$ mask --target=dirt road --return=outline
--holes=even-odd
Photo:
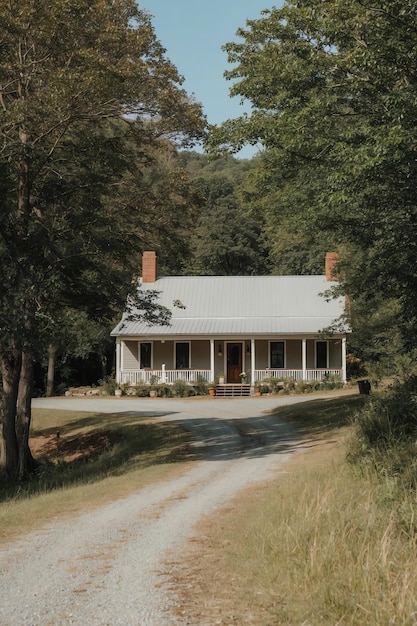
[[[206,515],[211,514],[248,485],[272,476],[299,446],[296,433],[268,412],[278,405],[307,401],[304,397],[282,398],[263,398],[256,399],[167,400],[151,399],[39,399],[34,401],[34,407],[59,408],[106,412],[126,412],[153,415],[162,420],[179,422],[192,431],[197,458],[185,474],[170,481],[144,489],[138,493],[76,517],[69,522],[55,522],[26,538],[2,547],[0,551],[0,626],[90,625],[159,626],[190,623],[175,616],[176,597],[168,582],[168,573],[164,564],[167,553],[175,552],[180,560],[183,547],[192,534],[194,525]]]

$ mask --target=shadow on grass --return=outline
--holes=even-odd
[[[368,400],[368,396],[362,395],[354,395],[335,398],[319,399],[297,404],[280,407],[273,411],[273,414],[283,420],[290,422],[296,426],[298,431],[304,435],[317,435],[336,430],[342,428],[351,424],[354,414],[364,406]]]
[[[212,461],[223,461],[242,456],[249,458],[290,453],[298,449],[301,438],[304,446],[315,446],[319,437],[350,424],[354,413],[364,405],[368,397],[358,395],[315,399],[295,404],[282,406],[271,412],[240,419],[221,418],[215,413],[199,417],[183,419],[179,415],[175,422],[152,421],[152,417],[162,418],[166,415],[173,416],[173,411],[114,413],[76,413],[56,411],[36,416],[34,434],[41,440],[40,455],[41,465],[37,475],[13,488],[0,476],[0,502],[12,498],[20,498],[78,485],[95,483],[108,477],[121,476],[134,471],[166,463],[204,459]]]
[[[191,458],[189,443],[190,437],[188,432],[176,424],[159,423],[150,421],[149,413],[141,415],[129,413],[123,414],[86,414],[68,422],[60,421],[59,411],[55,411],[57,421],[55,426],[48,425],[44,430],[40,426],[34,431],[34,435],[40,443],[38,455],[34,452],[35,459],[40,462],[39,470],[25,481],[16,486],[8,484],[4,475],[0,475],[0,502],[13,498],[17,499],[83,484],[90,484],[114,476],[120,476],[132,471],[166,463],[175,463]]]

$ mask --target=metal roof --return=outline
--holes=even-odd
[[[136,336],[152,336],[245,335],[284,334],[315,334],[328,327],[344,313],[344,298],[326,299],[323,294],[336,284],[329,282],[323,276],[199,276],[197,277],[165,277],[141,286],[142,290],[150,289],[159,291],[158,303],[168,308],[173,315],[169,326],[150,326],[142,321],[129,321],[123,318],[113,331],[111,335]]]

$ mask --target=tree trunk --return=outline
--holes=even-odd
[[[106,378],[107,374],[107,356],[105,355],[101,355],[101,362],[102,376],[102,380],[104,380]]]
[[[56,348],[53,344],[49,344],[48,349],[48,363],[47,376],[46,393],[46,397],[51,397],[54,392],[54,380],[55,364]]]
[[[31,420],[31,407],[33,384],[33,377],[34,363],[32,357],[26,352],[22,352],[22,358],[21,371],[18,390],[16,421],[16,430],[18,449],[18,479],[22,479],[36,469],[37,465],[31,453],[29,446],[29,435]]]
[[[7,475],[10,479],[14,480],[18,477],[19,457],[19,451],[16,430],[16,411],[19,382],[21,367],[21,351],[15,347],[4,352],[1,356],[1,366],[3,390],[2,407],[2,453],[1,464],[5,467]]]

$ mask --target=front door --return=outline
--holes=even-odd
[[[228,343],[227,346],[227,383],[241,383],[240,373],[242,372],[242,344],[238,343]]]

